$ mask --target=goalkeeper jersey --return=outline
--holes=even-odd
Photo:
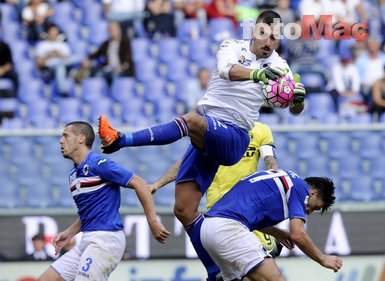
[[[249,131],[253,128],[254,122],[258,120],[259,114],[259,110],[264,101],[261,90],[263,84],[254,82],[250,80],[244,81],[230,81],[229,72],[232,66],[237,64],[250,69],[256,69],[268,66],[274,66],[289,69],[287,62],[279,56],[275,50],[268,58],[255,59],[257,58],[250,50],[250,40],[240,40],[230,39],[222,42],[216,56],[217,60],[217,65],[211,76],[208,87],[205,94],[198,102],[198,111],[201,113],[229,123]],[[288,75],[292,76],[290,71]]]
[[[256,172],[260,154],[259,148],[263,145],[273,145],[274,144],[272,132],[268,126],[259,122],[255,122],[253,129],[250,132],[250,143],[245,153],[242,158],[237,164],[230,166],[220,166],[211,185],[210,186],[206,194],[207,202],[207,209],[210,209],[212,205],[234,186],[239,180],[248,175]]]

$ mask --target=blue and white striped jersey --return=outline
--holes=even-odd
[[[76,166],[71,170],[69,178],[71,192],[77,207],[79,216],[81,221],[81,231],[110,231],[121,230],[123,226],[119,211],[121,201],[120,186],[127,186],[135,174],[118,165],[111,160],[101,156],[91,151],[80,165]]]
[[[269,170],[267,171],[260,171],[250,175],[241,180],[220,199],[212,207],[205,215],[209,217],[219,217],[233,219],[246,225],[250,231],[276,225],[278,223],[288,218],[299,218],[306,221],[306,204],[309,197],[310,190],[306,182],[293,172],[285,170]]]

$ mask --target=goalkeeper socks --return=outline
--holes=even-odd
[[[188,129],[187,125],[185,121],[182,117],[179,117],[174,120],[170,122],[154,126],[135,132],[131,134],[125,134],[119,139],[117,144],[119,147],[132,146],[158,145],[162,145],[172,143],[188,135]]]
[[[211,258],[207,252],[204,248],[201,242],[200,235],[201,226],[204,220],[204,216],[200,213],[194,220],[185,227],[185,229],[190,238],[190,240],[196,252],[202,263],[205,267],[208,274],[208,281],[216,281],[216,277],[220,272],[219,268]]]

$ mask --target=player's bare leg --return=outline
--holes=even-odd
[[[246,280],[248,279],[251,281],[285,281],[279,270],[279,269],[274,259],[270,258],[265,258],[264,261],[257,266],[247,275],[247,279],[245,278],[242,280]]]
[[[199,187],[196,183],[191,181],[192,182],[185,182],[176,184],[175,193],[175,198],[174,213],[177,218],[185,227],[193,221],[199,214],[198,210],[201,198],[202,198],[202,194]]]

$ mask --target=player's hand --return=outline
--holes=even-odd
[[[161,187],[158,183],[159,182],[154,182],[156,183],[148,184],[152,195],[153,194]]]
[[[262,82],[267,85],[269,80],[276,80],[280,77],[284,76],[288,71],[289,70],[285,69],[279,67],[267,66],[269,67],[264,67],[260,69],[256,69],[251,71],[250,74],[250,80],[253,80],[255,83]]]
[[[294,95],[293,104],[296,105],[301,104],[304,102],[306,95],[306,91],[304,86],[300,81],[300,76],[297,72],[295,75],[294,73],[294,83],[295,81]]]
[[[51,242],[55,249],[55,255],[58,255],[62,248],[67,245],[70,241],[72,237],[69,235],[64,231],[55,235]]]
[[[320,264],[326,268],[329,268],[333,270],[334,272],[338,272],[338,271],[342,266],[342,261],[339,257],[335,256],[328,255],[324,255],[324,256],[321,261]]]
[[[165,243],[170,234],[170,232],[165,229],[165,227],[158,221],[156,220],[149,223],[150,229],[154,238],[160,243],[163,244]]]

